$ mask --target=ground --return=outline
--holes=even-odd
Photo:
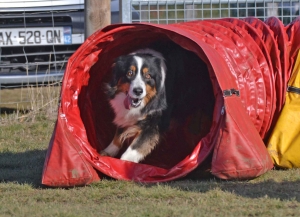
[[[28,111],[22,113],[2,114],[0,125],[0,217],[5,216],[102,216],[142,217],[167,216],[173,217],[190,216],[282,216],[300,216],[300,169],[284,170],[273,170],[255,179],[246,181],[222,181],[214,178],[204,179],[191,179],[185,178],[171,182],[152,184],[144,184],[125,181],[121,181],[105,178],[98,182],[87,186],[64,189],[60,188],[51,188],[41,185],[41,177],[46,153],[56,119],[56,113],[46,106],[39,106],[44,109],[38,109],[30,105]]]

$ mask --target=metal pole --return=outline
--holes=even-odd
[[[120,16],[119,14],[120,23],[131,23],[131,1],[129,0],[119,0],[119,12]]]

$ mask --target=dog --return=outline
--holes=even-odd
[[[163,123],[162,119],[163,113],[167,108],[167,104],[165,84],[167,70],[165,60],[162,54],[152,49],[147,48],[138,50],[130,54],[121,56],[116,59],[112,67],[112,80],[106,86],[106,92],[111,106],[115,114],[113,122],[117,127],[113,140],[100,154],[104,156],[108,156],[115,157],[119,152],[125,140],[131,138],[132,142],[123,154],[120,159],[137,163],[143,160],[156,146],[160,142],[160,137],[163,127]]]
[[[114,62],[112,68],[112,78],[105,88],[109,102],[115,114],[113,122],[117,127],[113,141],[99,154],[106,156],[116,157],[122,147],[125,140],[132,142],[119,159],[138,163],[146,158],[164,137],[167,133],[172,131],[185,125],[187,120],[202,114],[210,120],[208,122],[212,123],[212,117],[214,109],[214,93],[207,66],[196,54],[173,44],[164,43],[148,48],[138,50],[129,54],[118,57]],[[195,136],[205,132],[199,132],[196,129]],[[209,129],[212,124],[208,124],[204,128]]]

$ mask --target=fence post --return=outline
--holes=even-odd
[[[85,0],[85,39],[99,29],[104,27],[110,24],[111,22],[111,15],[110,0]]]
[[[130,0],[119,0],[119,5],[120,23],[131,23],[131,5]]]

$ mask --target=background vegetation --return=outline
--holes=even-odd
[[[35,96],[40,95],[40,99],[29,97],[29,102],[22,105],[24,109],[17,110],[15,105],[11,105],[10,113],[2,113],[0,125],[0,216],[123,216],[145,216],[149,217],[160,216],[259,216],[300,216],[300,169],[286,170],[273,170],[256,179],[247,181],[222,181],[214,179],[193,180],[188,178],[166,183],[148,184],[121,181],[105,178],[101,181],[84,187],[76,187],[67,189],[57,188],[50,188],[41,185],[41,178],[44,160],[55,122],[59,91],[59,86],[36,88],[28,90],[24,89],[21,91],[38,91]],[[12,98],[20,94],[21,89],[15,89],[8,95]],[[44,89],[49,87],[51,91]],[[43,97],[44,103],[41,102]]]

